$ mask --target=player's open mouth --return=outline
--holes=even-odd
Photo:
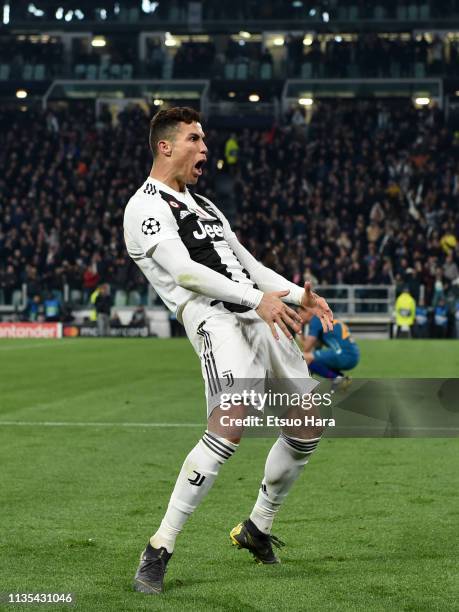
[[[202,171],[203,165],[207,162],[204,159],[199,161],[194,165],[194,169],[195,171],[199,176],[202,175]]]

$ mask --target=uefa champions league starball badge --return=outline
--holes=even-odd
[[[142,232],[146,235],[153,235],[159,232],[161,227],[159,221],[153,218],[149,218],[145,220],[144,220],[141,227]]]

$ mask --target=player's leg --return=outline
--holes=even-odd
[[[322,427],[309,427],[287,432],[283,431],[272,447],[266,459],[264,474],[258,496],[249,518],[235,527],[230,534],[232,541],[241,548],[247,548],[259,563],[268,564],[279,563],[279,559],[273,550],[273,546],[280,548],[285,544],[271,533],[272,524],[278,511],[292,487],[300,475],[319,442],[322,434]],[[298,407],[282,416],[290,418],[305,417],[298,414]]]
[[[224,410],[218,406],[212,410],[208,420],[208,426],[202,437],[186,457],[179,474],[165,515],[159,528],[149,541],[154,548],[166,548],[169,553],[173,552],[177,536],[181,532],[186,521],[201,502],[212,486],[216,479],[221,466],[228,461],[237,449],[243,433],[243,427],[230,425],[222,427],[221,420],[223,416],[231,422],[235,422],[245,416],[247,410],[242,406],[232,406]]]
[[[338,366],[339,360],[339,355],[331,349],[320,349],[313,352],[304,354],[310,372],[327,379],[334,379],[342,374]]]
[[[359,359],[359,351],[357,347],[353,350],[345,350],[336,351],[332,349],[321,349],[314,352],[312,361],[307,363],[311,372],[332,381],[331,388],[333,392],[339,391],[345,391],[351,383],[351,377],[345,373],[357,366]]]
[[[283,544],[271,534],[271,528],[276,514],[291,488],[300,475],[319,442],[322,434],[322,427],[305,425],[304,427],[291,429],[285,428],[272,447],[266,460],[264,474],[258,496],[249,518],[232,531],[240,530],[254,541],[265,543],[265,547],[260,546],[262,553],[258,554],[259,550],[250,549],[261,563],[275,563],[280,562],[272,549],[272,545]],[[287,393],[297,392],[301,394],[310,392],[316,384],[311,380],[302,354],[296,344],[282,338],[277,344],[268,340],[270,362],[274,374],[283,388]],[[291,407],[283,416],[290,418],[297,416],[301,408]],[[316,417],[320,416],[317,409],[312,409],[308,414]],[[304,411],[300,416],[304,417]]]
[[[266,462],[264,476],[257,501],[250,517],[259,530],[269,534],[274,518],[288,493],[308,462],[320,441],[323,431],[321,426],[305,424],[305,411],[300,407],[293,406],[284,415],[291,421],[297,419],[304,424],[300,426],[292,426],[284,427],[279,437],[271,449]],[[341,371],[351,369],[357,365],[359,358],[359,351],[338,353],[332,350],[317,351],[319,361],[343,378]],[[321,417],[319,411],[316,407],[312,407],[307,411],[307,415],[315,420]],[[298,375],[293,368],[291,371],[292,391],[296,389],[295,379]],[[295,359],[290,364],[294,368]],[[297,367],[301,373],[301,364]]]
[[[238,446],[240,436],[235,435],[231,439],[226,439],[213,432],[210,424],[201,438],[185,459],[177,479],[165,514],[158,529],[150,539],[141,557],[141,561],[135,577],[134,588],[141,592],[152,594],[161,593],[163,589],[163,582],[167,564],[174,550],[177,537],[182,530],[187,520],[202,501],[211,488],[217,477],[221,466],[233,455]],[[232,418],[237,418],[241,416],[241,406],[228,408],[226,414]]]
[[[273,445],[266,460],[264,474],[257,500],[250,515],[250,519],[260,532],[270,534],[273,522],[277,513],[292,487],[301,474],[319,443],[324,429],[318,426],[307,426],[295,427],[283,427],[280,435]],[[292,407],[282,416],[291,419],[298,419],[304,422],[305,411],[300,407]],[[307,412],[308,417],[312,416],[316,418],[320,417],[318,409],[312,409]]]
[[[158,529],[150,539],[146,549],[142,554],[141,561],[135,579],[135,589],[147,593],[161,593],[163,586],[163,581],[166,565],[174,549],[177,536],[182,530],[187,520],[209,491],[216,479],[220,468],[236,452],[243,428],[226,428],[222,430],[220,426],[221,409],[216,399],[222,391],[223,379],[219,378],[218,372],[233,372],[238,376],[238,364],[252,362],[253,358],[250,352],[250,347],[237,328],[235,318],[230,316],[209,321],[197,330],[198,343],[193,343],[200,355],[203,374],[205,380],[208,409],[208,427],[199,441],[186,457],[179,474],[164,517]],[[244,416],[245,408],[241,406],[230,406],[223,412],[227,418],[235,420]],[[218,349],[214,350],[213,341],[215,337],[219,339]],[[239,361],[234,364],[234,357]]]

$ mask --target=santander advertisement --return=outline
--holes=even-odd
[[[11,323],[4,322],[0,324],[0,338],[28,338],[39,339],[62,338],[62,323],[25,323],[27,322]]]

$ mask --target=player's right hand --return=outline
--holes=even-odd
[[[287,326],[288,325],[293,328],[296,332],[300,333],[302,321],[297,312],[282,302],[280,298],[287,296],[289,292],[288,290],[265,293],[256,310],[257,313],[269,326],[275,339],[279,341],[279,336],[275,324],[277,324],[290,341],[293,337]]]

